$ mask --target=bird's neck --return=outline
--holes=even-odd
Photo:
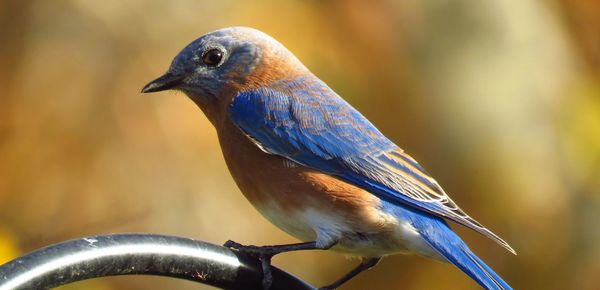
[[[219,97],[205,96],[199,96],[192,94],[194,93],[186,92],[186,93],[191,100],[201,109],[209,121],[217,128],[223,121],[227,116],[227,109],[232,100],[236,93],[232,91],[230,92],[223,92]]]
[[[227,120],[228,109],[234,97],[241,92],[253,90],[259,88],[269,87],[276,83],[286,80],[295,79],[302,76],[312,76],[311,72],[291,54],[283,56],[271,53],[274,57],[263,58],[257,66],[251,73],[246,75],[238,80],[234,78],[219,92],[217,96],[208,96],[196,95],[194,92],[184,91],[200,108],[215,127]]]

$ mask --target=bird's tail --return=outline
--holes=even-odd
[[[479,284],[486,289],[494,290],[498,289],[507,290],[513,290],[508,284],[469,249],[462,239],[456,235],[444,221],[440,220],[440,226],[433,229],[429,229],[421,232],[422,237],[444,257],[450,262],[456,266],[473,279]]]

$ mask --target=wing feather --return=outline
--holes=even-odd
[[[280,82],[268,87],[240,93],[233,100],[230,109],[230,118],[251,140],[265,152],[281,156],[298,163],[330,174],[356,185],[387,201],[400,205],[407,205],[453,221],[472,229],[492,239],[514,254],[515,252],[506,242],[469,216],[456,205],[433,178],[411,157],[387,138],[363,116],[314,76],[290,81]]]

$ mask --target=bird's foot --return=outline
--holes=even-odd
[[[223,246],[237,251],[246,254],[257,257],[264,256],[273,256],[279,253],[277,246],[263,246],[247,245],[243,245],[231,240],[229,240],[223,244]]]
[[[268,290],[271,287],[273,280],[271,268],[271,259],[274,255],[278,253],[275,249],[275,247],[269,246],[265,246],[243,245],[229,239],[223,246],[242,253],[258,258],[261,263],[261,267],[263,272],[263,276],[262,285],[264,290]]]

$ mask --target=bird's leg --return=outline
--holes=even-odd
[[[271,258],[275,255],[286,252],[304,250],[325,250],[330,248],[337,243],[334,241],[325,245],[319,245],[316,241],[281,245],[256,246],[252,245],[242,245],[236,242],[229,240],[222,246],[253,256],[258,257],[261,262],[263,273],[263,280],[262,282],[264,290],[268,290],[271,286],[272,282],[271,263]]]
[[[336,243],[334,242],[324,246],[318,245],[316,241],[299,243],[279,245],[258,246],[250,245],[243,245],[233,241],[229,240],[223,246],[251,255],[259,256],[262,255],[268,255],[273,256],[285,252],[295,251],[302,250],[317,250],[315,249],[325,250],[330,248]]]
[[[381,257],[376,257],[374,258],[364,258],[359,265],[346,274],[336,281],[326,286],[319,288],[319,290],[331,290],[336,289],[340,286],[353,278],[362,272],[371,268],[375,266],[381,259]]]

